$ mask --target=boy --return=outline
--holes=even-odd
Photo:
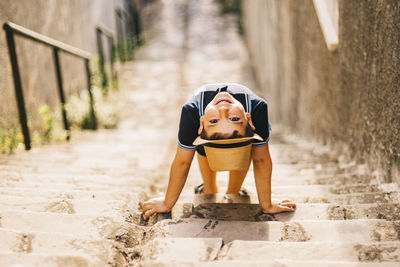
[[[231,83],[205,85],[197,89],[193,97],[183,105],[181,114],[178,138],[178,147],[170,169],[168,188],[164,199],[152,199],[142,204],[142,212],[145,219],[155,213],[170,211],[175,204],[185,183],[195,151],[198,151],[198,161],[204,187],[197,189],[204,194],[216,194],[218,190],[216,184],[216,172],[211,169],[206,157],[203,145],[197,146],[193,144],[196,139],[217,140],[232,139],[244,137],[251,137],[256,133],[263,140],[253,140],[251,151],[251,157],[253,164],[256,187],[260,206],[263,212],[272,214],[287,211],[294,211],[296,204],[289,200],[285,200],[278,203],[271,202],[271,181],[272,163],[268,147],[269,133],[270,129],[268,119],[267,105],[266,101],[256,95],[243,85]],[[229,181],[226,194],[240,194],[242,185],[250,164],[243,170],[230,170],[229,175]]]

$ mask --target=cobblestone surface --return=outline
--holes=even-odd
[[[204,83],[225,81],[241,83],[255,89],[245,47],[236,31],[235,19],[232,15],[221,16],[213,1],[156,1],[146,9],[149,13],[144,14],[148,22],[146,45],[137,52],[134,61],[123,66],[120,76],[121,100],[125,107],[119,129],[94,132],[74,133],[71,143],[38,147],[30,151],[0,158],[0,265],[47,266],[291,266],[379,266],[384,262],[388,266],[397,266],[400,260],[398,187],[394,184],[378,184],[365,173],[363,167],[329,154],[329,149],[306,142],[274,126],[270,147],[274,165],[272,185],[273,198],[293,198],[299,203],[296,212],[276,215],[264,215],[259,213],[252,171],[250,171],[244,185],[250,193],[250,199],[244,201],[236,196],[219,194],[210,198],[193,196],[193,187],[202,181],[195,159],[192,165],[186,185],[172,215],[153,216],[147,223],[140,218],[139,203],[145,199],[163,194],[168,180],[168,169],[176,148],[176,138],[180,107],[193,90]],[[226,172],[218,175],[219,192],[223,193],[227,178]]]

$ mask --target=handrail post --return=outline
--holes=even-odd
[[[121,62],[125,62],[125,46],[123,33],[121,19],[122,21],[122,15],[119,9],[117,9],[116,8],[115,13],[116,22],[117,30],[118,49],[118,50]]]
[[[21,128],[24,138],[25,149],[30,151],[31,147],[31,143],[29,131],[25,106],[23,94],[22,85],[19,70],[17,56],[15,45],[14,35],[10,26],[4,23],[4,29],[6,33],[6,36],[9,53],[13,76],[15,92],[16,96],[18,109],[19,113],[19,117]]]
[[[138,5],[134,4],[133,9],[133,13],[134,27],[135,33],[136,45],[140,45],[142,40],[141,39],[141,24],[139,15],[139,11],[137,10],[137,6]]]
[[[101,30],[97,28],[96,29],[97,44],[99,56],[99,66],[102,77],[102,85],[103,91],[104,91],[107,85],[107,79],[105,71],[105,63],[103,49],[102,41]]]
[[[112,88],[114,85],[114,81],[118,80],[117,79],[116,75],[115,77],[114,63],[115,65],[114,52],[114,40],[112,36],[107,36],[109,43],[110,62],[111,68],[111,82]],[[117,86],[116,84],[117,88],[118,88],[118,83]]]
[[[87,76],[88,92],[89,96],[90,114],[90,124],[91,122],[90,128],[94,130],[97,129],[97,121],[94,108],[94,100],[91,88],[91,75],[89,65],[89,59],[85,59],[85,68]]]
[[[66,100],[65,102],[65,97],[63,87],[63,83],[61,69],[59,57],[59,49],[56,47],[54,47],[53,50],[54,61],[55,65],[57,80],[59,95],[61,106],[62,117],[64,126],[64,130],[65,129],[67,134],[66,139],[69,140],[70,138],[70,131],[69,124],[67,118],[67,114],[65,106]]]

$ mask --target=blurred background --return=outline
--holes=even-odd
[[[101,27],[109,32],[113,36],[115,47],[112,47],[106,35],[100,36],[105,64],[105,72],[110,75],[110,62],[113,55],[114,61],[126,61],[121,54],[122,49],[131,50],[140,27],[138,19],[135,15],[136,9],[140,7],[141,1],[117,0],[94,0],[74,1],[48,0],[30,1],[26,0],[18,1],[11,1],[5,0],[0,2],[0,23],[11,22],[56,40],[91,53],[90,65],[92,74],[92,82],[95,87],[94,94],[107,93],[108,85],[115,88],[118,84],[103,84],[99,66],[98,41],[95,27]],[[17,56],[29,126],[33,143],[45,143],[53,139],[64,139],[65,134],[61,128],[61,115],[52,47],[15,35],[15,40]],[[1,151],[5,152],[13,150],[22,140],[15,97],[13,79],[6,39],[5,30],[0,36],[0,81],[0,129]],[[60,63],[64,89],[68,103],[67,107],[69,119],[73,125],[82,128],[86,128],[84,120],[88,110],[87,82],[84,60],[69,54],[60,52]],[[114,127],[116,122],[112,120],[104,123],[106,128]],[[126,60],[130,60],[132,53],[126,53]],[[107,114],[108,118],[113,115]]]

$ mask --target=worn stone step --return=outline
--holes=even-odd
[[[356,242],[274,242],[252,241],[244,241],[236,240],[224,246],[218,256],[218,260],[244,260],[251,261],[255,260],[276,259],[305,260],[334,261],[338,260],[355,262],[359,261],[364,262],[374,262],[379,261],[400,262],[400,242],[393,242],[365,243],[361,244]]]
[[[67,190],[64,188],[55,189],[49,188],[40,188],[40,191],[36,188],[15,188],[17,187],[9,188],[0,188],[0,195],[5,196],[9,196],[24,197],[28,198],[33,197],[39,197],[52,199],[55,198],[64,198],[84,200],[92,200],[92,199],[104,201],[111,200],[123,200],[135,197],[144,198],[143,189],[136,187],[131,188],[127,189],[123,188],[118,189],[96,190]]]
[[[31,170],[28,168],[21,166],[19,170],[15,170],[4,168],[2,171],[0,168],[0,173],[2,173],[3,180],[12,180],[16,181],[20,180],[31,181],[67,181],[75,179],[91,182],[99,179],[100,178],[111,183],[124,180],[131,180],[134,178],[141,179],[145,173],[143,170],[134,167],[130,168],[126,166],[115,169],[112,166],[104,165],[103,169],[99,168],[98,169],[90,168],[83,169],[75,168],[72,166],[68,166],[71,170],[66,171],[64,166],[54,166],[38,170]]]
[[[327,176],[320,175],[317,177],[312,177],[308,178],[312,181],[313,184],[329,184],[338,186],[342,185],[353,184],[371,184],[371,182],[374,182],[374,178],[373,180],[370,176],[364,175],[357,175],[341,174],[339,175],[325,175]]]
[[[85,168],[81,169],[79,168],[75,168],[67,164],[58,166],[54,166],[35,171],[29,170],[20,167],[18,170],[13,170],[11,167],[9,171],[5,166],[2,170],[0,166],[0,170],[2,174],[5,179],[13,179],[28,178],[28,180],[41,179],[51,179],[55,177],[61,179],[68,179],[76,177],[83,179],[96,179],[96,177],[101,177],[105,178],[110,177],[110,173],[114,173],[116,177],[124,176],[124,174],[134,176],[140,176],[145,173],[143,169],[127,166],[123,166],[115,168],[114,169],[114,165],[105,164],[98,168]],[[72,169],[65,172],[65,165]]]
[[[319,267],[323,266],[332,267],[342,266],[347,267],[398,267],[400,263],[396,262],[376,262],[372,263],[368,262],[350,262],[340,261],[340,258],[336,261],[320,261],[316,260],[312,261],[306,261],[283,259],[270,260],[266,259],[266,260],[249,261],[239,260],[229,260],[206,262],[180,261],[153,261],[149,260],[140,262],[140,266],[147,267],[168,267],[172,266],[177,267],[223,267],[227,266],[232,267],[299,267]]]
[[[114,248],[115,244],[111,240],[88,238],[79,238],[73,235],[69,235],[60,233],[38,232],[24,232],[0,229],[0,251],[6,252],[6,251],[15,253],[56,254],[62,251],[63,255],[78,255],[89,258],[91,263],[99,266],[107,262],[112,262],[120,256]]]
[[[384,183],[382,184],[371,184],[367,185],[363,184],[351,184],[339,186],[332,186],[331,188],[331,192],[335,194],[342,194],[363,193],[368,193],[385,192],[389,193],[391,192],[400,191],[398,185],[395,183]]]
[[[305,191],[306,187],[301,186],[304,190],[289,187],[282,187],[279,189],[272,188],[272,192],[271,196],[273,201],[278,201],[288,199],[293,201],[298,204],[303,203],[329,203],[341,205],[345,205],[377,203],[400,203],[400,191],[388,192],[366,193],[340,194],[324,193],[323,190],[329,190],[329,188],[323,189],[320,192],[317,185],[314,190],[310,190],[310,192]],[[196,205],[202,203],[251,203],[258,204],[258,199],[257,195],[249,190],[249,197],[240,197],[239,195],[229,194],[228,195],[222,194],[199,195],[192,193],[185,192],[179,197],[179,201],[184,202],[192,202]]]
[[[334,175],[342,173],[339,166],[336,162],[327,162],[322,164],[318,163],[314,164],[310,163],[303,163],[283,164],[278,162],[273,164],[274,170],[274,175],[281,176],[287,176],[285,175],[294,176],[308,176],[317,177],[318,175],[325,174]]]
[[[100,200],[95,198],[89,199],[74,199],[67,195],[59,197],[53,198],[21,196],[10,196],[0,195],[0,210],[28,211],[39,212],[70,213],[68,214],[87,214],[107,216],[120,214],[129,209],[138,208],[139,200],[132,195],[120,200]]]
[[[272,188],[272,192],[271,197],[277,201],[280,200],[289,199],[297,203],[331,203],[345,205],[376,203],[400,203],[400,191],[385,192],[365,193],[337,194],[329,193],[329,187],[319,188],[319,186],[311,186],[308,192],[306,186],[288,186],[286,187]],[[223,194],[217,194],[216,198],[218,202],[225,202],[233,196],[226,196]],[[256,194],[252,192],[253,188],[249,192],[250,203],[258,203],[258,198]],[[195,203],[199,203],[197,199],[202,198],[202,196],[188,194],[181,199],[188,201],[191,197],[195,199]]]
[[[22,182],[8,181],[0,181],[0,188],[18,188],[22,189],[25,188],[29,189],[48,190],[46,189],[55,190],[72,190],[101,191],[108,190],[106,189],[113,190],[117,190],[123,188],[133,188],[135,185],[135,183],[113,184],[103,184],[95,182],[93,183],[83,183],[71,181],[70,183],[48,182],[26,182],[20,181]]]
[[[93,266],[89,262],[88,258],[81,255],[68,254],[60,253],[24,253],[6,252],[0,251],[0,266],[9,267],[25,266],[34,267],[46,267],[63,266],[78,267],[82,267]]]
[[[314,196],[311,191],[309,195],[306,191],[301,194],[292,193],[288,189],[288,193],[275,193],[273,187],[271,197],[277,199],[288,199],[292,200],[297,203],[331,203],[345,205],[359,204],[376,203],[400,203],[400,191],[388,192],[364,193],[340,194],[318,194],[316,191]],[[252,198],[255,199],[255,197]]]
[[[226,244],[234,240],[284,241],[299,242],[311,241],[344,242],[365,242],[400,241],[400,221],[370,220],[356,220],[344,221],[322,220],[317,221],[313,220],[292,221],[284,223],[276,221],[264,222],[232,221],[225,221],[206,219],[198,219],[188,218],[190,219],[168,220],[164,220],[158,223],[155,227],[155,236],[162,237],[221,237]]]
[[[400,191],[394,191],[392,192],[387,192],[365,193],[359,193],[345,194],[333,195],[327,196],[328,202],[332,203],[336,203],[348,205],[356,204],[375,203],[400,203]]]
[[[364,204],[342,205],[330,205],[329,208],[330,219],[342,219],[346,220],[359,219],[365,218],[366,219],[375,219],[396,220],[400,220],[400,204],[384,203],[376,203],[374,204]]]
[[[284,195],[288,194],[293,196],[298,195],[302,196],[306,195],[311,197],[312,196],[320,197],[323,196],[328,195],[332,195],[331,190],[332,185],[285,185],[281,184],[276,186],[272,186],[272,193],[276,195]],[[253,187],[246,188],[249,192],[255,196],[256,192],[256,188],[252,186]]]
[[[338,186],[342,185],[357,184],[361,184],[368,185],[372,183],[377,185],[378,181],[370,176],[364,175],[338,174],[331,174],[309,175],[292,175],[276,174],[274,171],[272,174],[272,183],[276,182],[279,183],[291,184],[293,183],[316,184],[325,184],[329,185],[329,184]],[[250,170],[247,179],[253,179],[254,176],[252,176]]]
[[[198,262],[211,261],[215,260],[222,246],[222,238],[155,238],[142,247],[142,260],[161,261],[167,262],[172,261],[185,261]]]
[[[262,221],[282,221],[284,222],[294,220],[340,220],[363,219],[375,219],[400,220],[400,206],[397,204],[367,204],[345,205],[319,204],[298,204],[295,212],[287,212],[276,214],[262,214],[258,204],[224,203],[204,203],[195,206],[193,211],[194,217],[210,219],[227,220]],[[180,218],[173,215],[182,213],[172,211],[173,218]],[[179,204],[176,209],[180,209]]]
[[[288,185],[330,185],[338,187],[341,186],[346,186],[352,184],[369,185],[371,178],[365,178],[353,177],[346,175],[333,175],[335,176],[329,175],[321,175],[317,177],[301,176],[276,176],[273,174],[271,182],[273,186]],[[252,177],[248,177],[248,178],[252,179]]]
[[[1,228],[11,229],[12,230],[26,232],[32,231],[43,232],[51,232],[75,235],[78,237],[84,237],[103,238],[102,233],[104,233],[108,228],[117,226],[122,224],[125,218],[118,216],[113,217],[109,216],[101,216],[70,214],[61,213],[17,211],[4,211],[4,210],[0,212],[0,224]]]
[[[45,184],[52,183],[59,183],[89,185],[102,185],[109,186],[109,185],[122,187],[137,184],[142,184],[149,181],[145,177],[145,175],[141,176],[134,175],[130,174],[126,177],[116,175],[118,174],[106,175],[102,174],[82,175],[74,175],[67,173],[57,175],[53,175],[37,174],[39,175],[26,174],[19,176],[6,177],[2,179],[2,183],[0,185],[16,183],[22,183],[26,182],[31,183]]]
[[[305,193],[310,196],[317,195],[315,196],[327,195],[334,196],[334,194],[348,195],[367,194],[393,193],[400,192],[398,185],[394,183],[380,184],[373,184],[369,185],[363,184],[352,184],[339,186],[331,185],[315,185],[311,184],[307,185],[291,185],[290,183],[287,185],[280,185],[272,186],[272,190],[274,194],[281,195],[287,194],[289,191],[291,195],[302,195]],[[251,190],[255,192],[257,191]]]

